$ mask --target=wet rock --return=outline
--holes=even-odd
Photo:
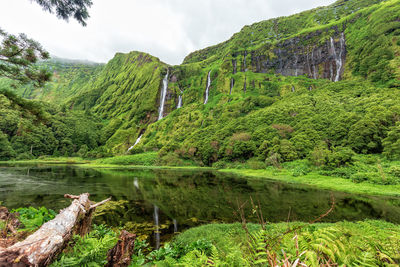
[[[277,74],[281,74],[285,76],[297,76],[304,75],[314,79],[329,79],[333,81],[338,81],[342,78],[346,57],[346,52],[345,35],[336,28],[334,34],[325,42],[321,44],[314,41],[321,39],[321,35],[325,33],[321,31],[312,32],[305,36],[292,38],[279,43],[273,48],[268,44],[267,46],[251,52],[251,67],[255,72],[262,73],[273,71]],[[268,54],[264,51],[272,51],[273,55]]]

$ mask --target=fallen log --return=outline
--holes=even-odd
[[[5,249],[0,249],[0,267],[7,266],[48,266],[52,261],[65,246],[74,234],[78,234],[82,236],[88,233],[90,226],[94,210],[97,206],[89,200],[89,194],[85,193],[78,196],[65,195],[66,198],[74,199],[70,206],[63,210],[52,220],[42,225],[36,232],[29,236],[23,241],[17,243]],[[100,202],[103,204],[111,199]]]
[[[115,246],[111,249],[109,251],[107,255],[107,259],[108,263],[104,266],[107,267],[126,267],[130,265],[133,253],[134,253],[134,247],[136,236],[136,235],[123,230],[121,233],[119,240]]]

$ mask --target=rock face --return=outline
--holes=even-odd
[[[262,73],[273,72],[286,76],[295,76],[306,75],[310,78],[317,79],[329,79],[332,81],[339,81],[343,75],[346,56],[345,34],[336,30],[334,35],[330,36],[325,42],[312,42],[312,40],[321,39],[321,35],[325,32],[320,31],[311,33],[306,36],[288,39],[267,50],[273,53],[265,53],[265,48],[257,50],[251,52],[251,67],[254,72]]]

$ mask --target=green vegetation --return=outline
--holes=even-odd
[[[42,100],[48,102],[61,104],[70,98],[82,92],[87,91],[90,84],[96,78],[103,67],[103,65],[90,62],[53,58],[48,60],[42,61],[36,64],[41,68],[46,70],[52,74],[51,81],[47,82],[43,87],[39,88],[35,87],[31,84],[16,87],[15,92],[19,95],[25,98]],[[10,82],[4,79],[0,81],[0,87],[7,88]]]
[[[43,155],[66,156],[76,155],[87,156],[88,151],[97,156],[99,143],[98,142],[102,123],[94,117],[82,112],[61,111],[54,105],[36,101],[31,101],[23,99],[8,91],[0,91],[0,141],[2,145],[0,147],[0,160],[6,160],[14,158],[21,160],[32,159]]]
[[[145,153],[134,155],[120,156],[116,157],[101,159],[94,161],[93,164],[97,165],[101,164],[116,165],[128,165],[149,166],[153,166],[156,164],[157,158],[157,153],[155,152],[147,152],[149,153]]]
[[[53,210],[49,210],[44,207],[41,207],[37,209],[32,207],[27,207],[29,208],[20,208],[10,211],[13,213],[19,213],[18,220],[22,223],[23,227],[20,227],[19,231],[26,231],[30,232],[35,230],[37,229],[43,224],[48,221],[52,220],[56,215],[56,214]]]
[[[53,262],[50,266],[97,266],[104,266],[107,262],[107,252],[116,244],[118,239],[116,232],[106,226],[102,225],[98,226],[94,225],[93,229],[90,233],[83,237],[81,237],[78,235],[73,236],[73,237],[69,244],[69,248],[68,248],[61,254],[57,260]]]
[[[114,179],[113,187],[99,186],[99,196],[113,194],[121,197],[99,208],[94,220],[101,224],[85,237],[75,237],[53,266],[98,266],[104,264],[107,250],[115,244],[118,230],[123,228],[142,233],[141,239],[145,239],[155,230],[144,216],[152,217],[158,208],[171,220],[184,222],[186,227],[198,226],[201,218],[208,222],[232,222],[232,211],[219,203],[233,203],[238,195],[250,198],[254,192],[263,192],[257,200],[269,206],[246,209],[254,222],[260,210],[277,221],[285,221],[287,216],[281,207],[285,205],[305,222],[327,208],[329,197],[326,191],[299,188],[292,183],[305,184],[331,190],[339,205],[327,220],[338,221],[344,218],[383,218],[398,222],[397,205],[400,188],[400,0],[339,0],[334,4],[293,15],[264,21],[245,27],[226,42],[192,53],[178,66],[169,66],[153,56],[141,52],[119,53],[105,65],[55,59],[32,65],[39,57],[46,58],[46,53],[36,44],[20,35],[20,40],[36,45],[23,57],[29,76],[7,77],[11,64],[0,64],[0,141],[0,161],[90,163],[72,172],[57,173],[58,182],[69,185],[56,190],[71,189],[72,177],[82,175],[81,184],[89,185],[96,166],[102,175],[94,176],[106,185],[108,174]],[[315,266],[336,264],[350,266],[396,266],[400,263],[398,226],[383,221],[341,222],[330,224],[310,224],[300,223],[247,225],[243,224],[213,224],[194,228],[177,236],[158,250],[153,251],[144,240],[137,240],[132,266],[148,265],[165,266],[235,266],[294,265],[298,263]],[[182,167],[181,174],[170,174],[161,168],[155,169],[156,175],[146,168],[156,166],[213,167],[223,173],[239,174],[238,178],[229,175],[223,183],[217,183],[214,176],[198,174]],[[44,208],[18,209],[26,231],[32,231],[55,215]],[[164,118],[158,121],[160,94],[167,71],[169,75]],[[240,176],[278,180],[291,183],[275,183],[272,187],[260,179],[241,180]],[[84,14],[76,19],[84,24],[91,1],[83,1]],[[0,31],[0,35],[9,40],[1,46],[6,47],[19,39]],[[343,192],[386,197],[378,200],[357,195],[351,197]],[[203,105],[209,74],[211,80],[208,103]],[[53,72],[53,80],[40,88],[34,87],[49,79],[48,72]],[[144,167],[138,171],[145,179],[139,179],[133,169],[139,165]],[[32,79],[32,84],[16,85],[9,78],[26,83]],[[166,231],[170,225],[169,221],[156,231]],[[178,96],[182,96],[183,107],[177,108]],[[124,166],[116,171],[105,167],[116,166]],[[119,229],[111,229],[102,224],[108,224]],[[141,201],[149,204],[140,206]]]
[[[134,256],[134,260],[140,265],[147,261],[149,265],[164,266],[205,266],[211,263],[218,266],[273,266],[301,262],[309,266],[319,266],[326,263],[352,266],[356,265],[365,266],[379,266],[389,264],[395,265],[399,263],[398,245],[400,240],[399,232],[399,226],[379,221],[367,221],[355,223],[344,222],[333,224],[306,224],[302,223],[278,224],[267,224],[262,230],[260,225],[247,225],[248,235],[240,223],[228,225],[222,224],[212,224],[191,229],[183,233],[159,250],[151,252],[147,258]]]

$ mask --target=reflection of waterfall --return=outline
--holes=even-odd
[[[182,106],[182,91],[178,98],[178,102],[177,109],[181,108]]]
[[[204,104],[207,104],[209,97],[209,91],[211,84],[211,79],[210,77],[211,71],[209,71],[207,79],[207,85],[205,95],[205,99]]]
[[[342,69],[343,63],[342,58],[344,47],[344,41],[345,43],[344,37],[344,33],[341,33],[339,55],[337,55],[335,45],[334,40],[331,36],[330,39],[331,46],[332,52],[332,56],[333,54],[336,64],[336,74],[334,78],[333,77],[333,71],[331,71],[332,77],[331,76],[332,81],[337,82],[338,82],[340,78],[340,74]]]
[[[163,80],[163,88],[160,96],[160,100],[159,113],[158,120],[161,120],[163,117],[165,101],[166,96],[168,87],[168,82],[169,70],[167,70],[167,73]]]
[[[129,151],[133,149],[140,141],[143,135],[142,133],[137,139],[133,146],[132,146],[127,150]]]
[[[173,219],[174,231],[174,233],[177,233],[178,232],[178,228],[177,221],[176,219]]]
[[[139,189],[139,185],[138,178],[134,178],[134,185],[136,189]]]
[[[160,234],[159,217],[159,210],[158,206],[154,205],[154,215],[155,233],[156,245],[156,249],[159,249],[160,247]]]

